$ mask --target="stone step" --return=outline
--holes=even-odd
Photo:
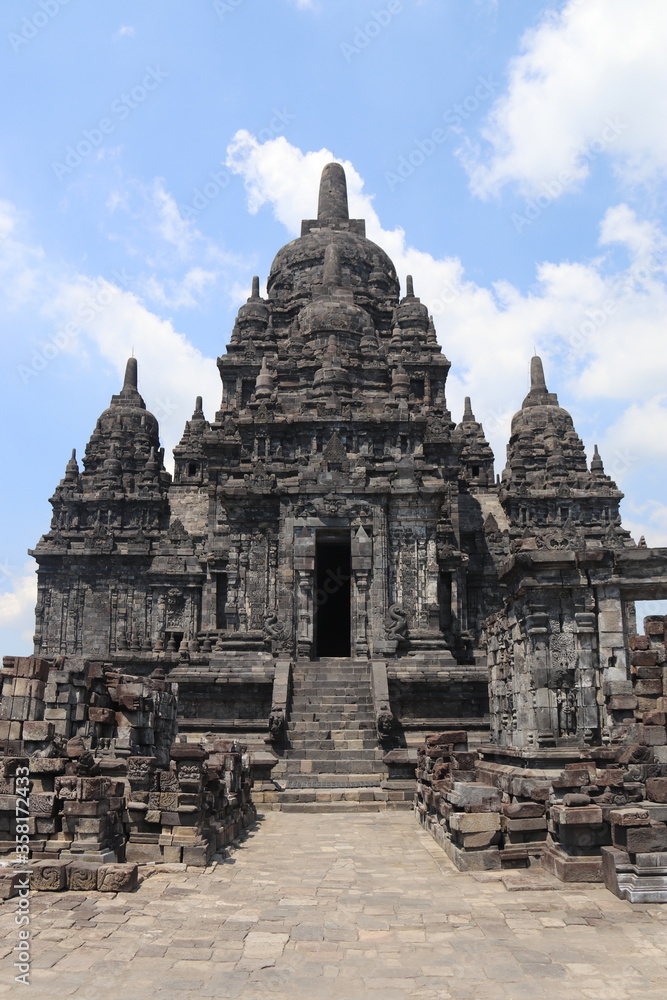
[[[371,760],[357,759],[324,757],[312,758],[302,761],[308,765],[308,772],[301,772],[301,759],[292,759],[288,756],[286,763],[286,774],[295,773],[317,773],[350,774],[354,773],[373,774],[385,774],[388,768],[381,760],[369,759]]]
[[[306,689],[296,689],[293,693],[293,700],[304,700],[310,698],[316,698],[321,700],[351,703],[364,702],[372,704],[372,698],[368,692],[353,688],[348,691],[342,690],[338,687],[333,687],[327,691],[317,687]]]
[[[272,771],[272,780],[276,782],[279,789],[328,788],[382,787],[389,780],[387,776],[381,773],[360,773],[356,771],[342,773],[329,771],[314,772],[295,769],[287,772],[287,760],[281,760]],[[414,798],[415,783],[412,782],[410,795]],[[399,787],[398,783],[391,781],[392,788]]]
[[[317,690],[306,692],[297,692],[292,695],[292,705],[299,704],[354,705],[363,705],[372,708],[373,704],[373,699],[365,693],[356,691],[348,693],[337,691],[330,694],[323,694]]]
[[[320,738],[321,739],[290,736],[290,750],[302,750],[307,752],[311,752],[320,749],[324,750],[341,751],[375,749],[378,747],[378,741],[375,737],[370,737],[366,739],[358,739],[352,738],[348,739]]]
[[[410,810],[414,807],[410,801],[329,801],[319,802],[304,802],[280,803],[276,806],[269,806],[269,808],[277,808],[284,812],[322,813],[341,812],[345,813],[364,812],[377,812],[389,810]]]
[[[354,717],[367,719],[372,718],[374,714],[369,707],[346,706],[335,706],[310,702],[312,703],[304,705],[294,705],[290,713],[291,719],[296,716],[314,714],[320,718],[324,717],[331,718],[340,718],[347,719]]]
[[[289,727],[302,729],[304,725],[315,725],[319,728],[325,726],[337,728],[344,728],[346,723],[351,723],[360,728],[372,728],[375,724],[374,718],[370,715],[366,715],[319,712],[315,713],[299,712],[290,714]]]
[[[385,752],[380,748],[348,749],[341,750],[331,747],[327,748],[305,749],[292,747],[287,752],[287,760],[324,760],[334,761],[343,760],[349,761],[358,760],[363,761],[376,760],[381,760]]]
[[[329,738],[332,730],[344,730],[346,719],[338,716],[332,718],[324,716],[312,722],[289,724],[287,732],[298,737],[311,738],[319,737],[323,739]],[[341,738],[363,738],[364,735],[369,736],[375,732],[375,725],[373,719],[361,720],[355,718],[351,720],[353,725],[347,728],[352,735]]]

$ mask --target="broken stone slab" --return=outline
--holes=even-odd
[[[454,812],[450,815],[449,822],[451,829],[463,834],[479,833],[484,832],[491,832],[500,830],[500,814],[493,812],[470,813],[460,812]]]
[[[613,825],[622,827],[649,826],[651,822],[649,813],[645,808],[626,807],[628,808],[612,809],[609,815],[609,820]]]
[[[547,879],[543,872],[535,871],[522,871],[517,870],[501,873],[500,880],[507,891],[561,891],[563,887]]]
[[[466,730],[445,732],[435,734],[430,734],[425,737],[425,742],[426,746],[429,751],[437,747],[448,748],[455,746],[467,747],[467,740],[468,738]]]
[[[452,792],[447,793],[446,799],[454,806],[467,812],[499,812],[501,805],[501,797],[498,789],[492,786],[456,781]]]
[[[545,805],[534,802],[515,802],[503,805],[502,811],[505,816],[510,819],[524,819],[541,817],[545,815]]]
[[[18,895],[19,889],[18,883],[25,877],[18,872],[11,869],[0,869],[0,900],[4,900],[12,898]]]
[[[603,820],[602,811],[601,807],[593,805],[579,806],[562,806],[554,805],[551,810],[551,816],[554,821],[560,825],[567,826],[571,825],[578,826],[582,825],[586,826],[602,824]]]
[[[667,777],[652,777],[647,779],[646,784],[646,796],[651,801],[659,803],[667,804]]]

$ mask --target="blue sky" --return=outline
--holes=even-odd
[[[0,10],[0,84],[4,107],[0,165],[0,305],[3,336],[2,536],[0,543],[0,627],[3,653],[29,652],[35,577],[25,551],[49,528],[49,500],[73,446],[81,456],[97,417],[117,389],[126,357],[133,351],[139,359],[141,390],[159,421],[168,453],[177,441],[199,393],[210,416],[220,402],[215,357],[222,353],[254,273],[264,282],[274,254],[315,211],[319,171],[333,156],[347,165],[352,214],[368,219],[369,234],[392,255],[401,278],[413,272],[416,291],[432,310],[443,349],[452,361],[447,402],[458,421],[466,393],[492,444],[500,473],[512,414],[525,394],[529,359],[535,347],[543,354],[550,389],[558,391],[590,453],[597,442],[608,469],[625,492],[624,519],[637,538],[667,546],[664,460],[667,456],[665,171],[667,167],[667,5],[658,0],[571,0],[550,5],[524,0],[220,0],[187,5],[167,0],[5,0]]]

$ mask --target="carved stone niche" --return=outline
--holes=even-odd
[[[165,626],[167,630],[183,631],[185,629],[186,611],[186,599],[184,594],[179,590],[175,588],[171,588],[166,594],[165,607]]]

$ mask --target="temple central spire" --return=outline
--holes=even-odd
[[[319,191],[318,210],[318,221],[331,221],[338,222],[348,220],[349,216],[346,179],[345,171],[342,165],[334,162],[326,165],[322,172]]]

